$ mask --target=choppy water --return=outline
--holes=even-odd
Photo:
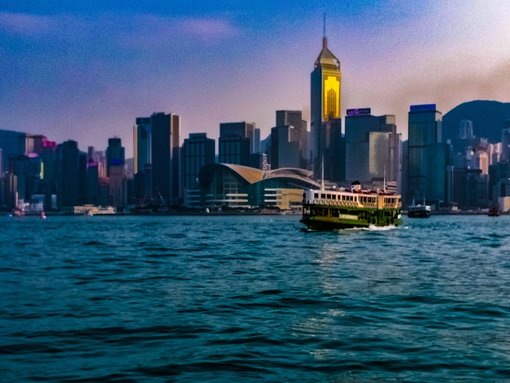
[[[0,380],[7,382],[249,382],[253,381],[346,382],[450,382],[454,381],[491,382],[510,380],[510,216],[491,218],[484,216],[438,217],[422,220],[406,220],[402,228],[382,231],[347,231],[339,233],[303,233],[297,217],[236,217],[49,217],[45,222],[37,218],[0,218]]]

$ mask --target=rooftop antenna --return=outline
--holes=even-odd
[[[327,48],[327,44],[326,29],[326,14],[324,11],[323,18],[323,48]]]

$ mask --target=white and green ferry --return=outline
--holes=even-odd
[[[303,212],[301,222],[311,230],[330,230],[352,228],[367,228],[371,226],[381,227],[401,225],[401,196],[384,190],[362,190],[360,183],[354,183],[349,190],[342,188],[334,190],[305,190],[303,197]]]

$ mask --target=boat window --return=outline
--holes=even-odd
[[[325,194],[321,194],[321,199],[325,199],[325,197],[326,199]]]
[[[318,199],[319,197],[319,193],[314,193],[314,199]]]

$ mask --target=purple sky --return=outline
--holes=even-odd
[[[120,136],[129,156],[132,152],[132,126],[137,116],[148,116],[155,111],[172,112],[181,115],[183,139],[191,132],[207,132],[212,139],[218,136],[220,122],[243,120],[256,123],[265,138],[274,124],[276,109],[302,109],[308,117],[310,74],[321,47],[323,11],[327,11],[327,33],[330,47],[342,63],[342,110],[353,107],[371,107],[374,114],[397,114],[398,130],[407,136],[407,110],[411,103],[436,103],[443,113],[462,102],[478,98],[510,102],[510,5],[507,0],[475,1],[432,1],[410,2],[390,0],[376,2],[354,1],[333,5],[328,2],[297,0],[290,2],[261,1],[248,5],[232,0],[204,2],[198,1],[109,1],[94,5],[90,1],[32,0],[23,1],[4,0],[0,12],[0,128],[42,133],[59,142],[69,138],[77,140],[82,150],[91,144],[103,150],[110,136]]]

